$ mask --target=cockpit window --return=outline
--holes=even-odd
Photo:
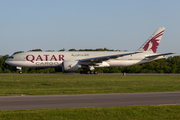
[[[11,56],[9,58],[13,59],[15,57]]]

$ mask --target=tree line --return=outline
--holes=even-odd
[[[131,66],[127,67],[119,67],[101,68],[96,68],[96,72],[97,71],[100,73],[180,73],[180,56],[170,56],[170,57],[154,61],[151,62],[138,65]],[[5,60],[10,56],[8,55],[3,55],[5,56],[0,56],[0,73],[16,73],[20,72],[15,68],[17,67],[11,66],[5,63]],[[23,68],[22,71],[24,73],[54,73],[54,69],[52,68]],[[96,49],[78,49],[80,50],[72,49],[67,50],[69,51],[117,51],[117,50],[112,50],[105,48],[100,48]],[[35,49],[33,50],[29,50],[32,51],[43,51],[40,49]],[[18,52],[14,52],[14,54],[21,53],[25,51],[16,51]],[[62,49],[58,51],[65,51],[65,49]],[[82,70],[80,69],[78,72],[79,72]],[[49,50],[47,51],[51,51],[53,50]]]

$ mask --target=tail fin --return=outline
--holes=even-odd
[[[140,52],[148,51],[151,52],[156,53],[158,47],[160,42],[165,29],[165,27],[159,27],[157,31],[142,45],[138,50]]]

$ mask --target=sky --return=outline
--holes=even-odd
[[[157,51],[158,53],[175,52],[178,56],[180,53],[180,6],[180,0],[0,0],[0,55],[10,55],[18,51],[22,51],[26,52],[33,49],[42,49],[43,51],[50,50],[56,50],[64,49],[68,50],[73,48],[78,50],[81,49],[91,49],[104,48],[116,50],[122,50],[135,51],[160,27],[166,27],[165,31]]]

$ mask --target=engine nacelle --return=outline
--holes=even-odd
[[[62,64],[62,71],[65,72],[74,72],[79,71],[77,70],[81,68],[81,65],[78,64],[78,61],[64,61]]]

